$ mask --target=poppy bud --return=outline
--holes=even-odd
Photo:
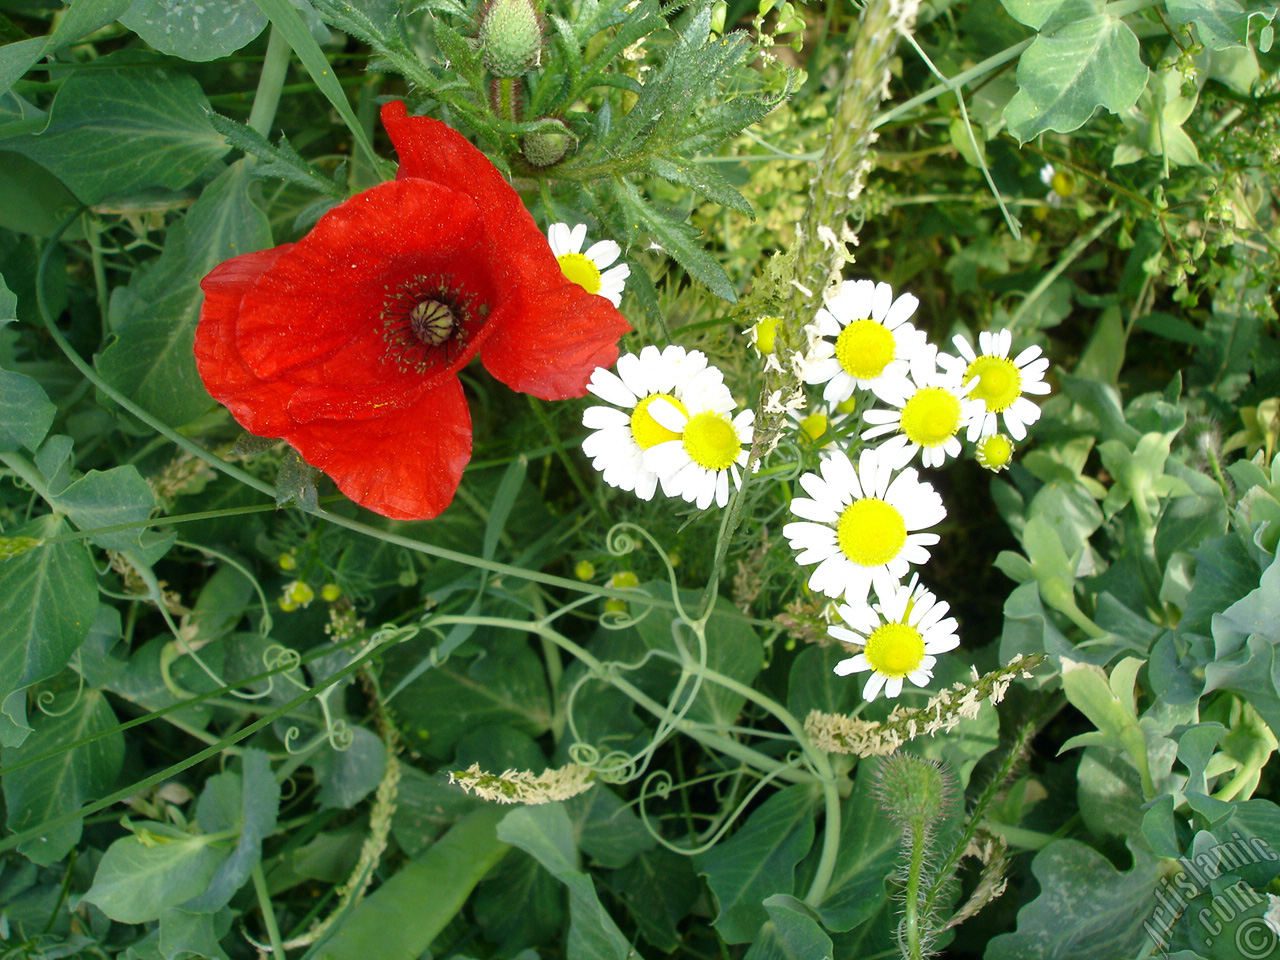
[[[560,123],[560,129],[536,131],[525,136],[521,141],[522,154],[531,166],[540,168],[550,166],[562,160],[575,140],[574,135]]]
[[[540,18],[531,0],[490,0],[481,12],[478,37],[484,63],[489,72],[496,78],[517,78],[539,63],[542,45],[542,32]]]

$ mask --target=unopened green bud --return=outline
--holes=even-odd
[[[563,124],[559,124],[560,129],[551,129],[536,131],[525,136],[521,141],[522,153],[530,165],[539,168],[553,165],[565,157],[576,139],[570,131]]]
[[[479,38],[483,62],[489,72],[496,78],[518,78],[539,63],[542,45],[542,34],[539,16],[530,0],[490,0],[480,14]]]
[[[903,825],[918,829],[930,830],[944,813],[952,795],[951,779],[941,764],[900,752],[884,761],[879,770],[877,789],[879,803],[890,817]]]

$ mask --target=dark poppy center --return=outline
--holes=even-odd
[[[429,374],[448,368],[462,358],[484,324],[489,312],[488,306],[451,277],[444,275],[419,275],[388,291],[381,315],[384,336],[387,346],[384,358],[403,371]]]

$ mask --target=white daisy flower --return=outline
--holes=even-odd
[[[882,389],[905,378],[911,357],[925,342],[924,335],[908,322],[918,305],[917,297],[906,293],[894,300],[891,285],[867,280],[850,281],[845,280],[824,307],[818,310],[813,325],[821,336],[835,339],[818,339],[813,354],[806,360],[804,378],[810,384],[825,383],[823,399],[833,404],[846,400],[858,389],[868,389],[879,394]]]
[[[646,346],[639,355],[627,354],[617,360],[617,375],[604,368],[596,368],[586,389],[613,406],[591,406],[583,412],[583,425],[592,431],[583,441],[583,449],[608,484],[634,493],[642,499],[651,499],[658,481],[658,475],[644,465],[645,449],[679,437],[677,433],[664,428],[651,414],[651,405],[660,398],[685,411],[722,413],[732,410],[735,404],[719,370],[709,364],[701,351],[688,351],[678,346],[669,346],[660,352],[655,346]]]
[[[1017,442],[1027,437],[1027,427],[1037,421],[1040,415],[1040,408],[1022,394],[1045,395],[1051,391],[1044,379],[1049,363],[1038,346],[1028,347],[1011,360],[1009,354],[1012,338],[1011,331],[980,332],[978,340],[982,355],[977,354],[969,340],[957,334],[952,340],[961,358],[939,355],[938,362],[959,373],[965,385],[975,380],[969,397],[985,402],[985,414],[969,422],[967,439],[972,441],[998,430],[998,417],[1002,415],[1006,431]]]
[[[619,306],[626,279],[630,274],[630,268],[625,263],[610,267],[621,254],[621,247],[613,240],[601,240],[589,247],[585,253],[581,253],[587,230],[586,224],[579,224],[571,228],[565,223],[555,223],[550,226],[547,234],[550,246],[566,278],[580,286],[588,292],[607,298],[615,307]]]
[[[941,498],[930,484],[920,481],[914,467],[895,473],[892,461],[873,448],[861,451],[856,469],[846,454],[837,450],[823,457],[818,474],[806,473],[798,481],[811,498],[793,498],[789,509],[802,520],[785,525],[783,530],[801,565],[818,564],[808,580],[809,587],[830,597],[844,596],[848,603],[863,602],[873,586],[878,596],[887,596],[908,572],[911,566],[926,563],[930,554],[926,548],[939,542],[936,534],[915,532],[935,526],[947,516]]]
[[[658,400],[649,409],[653,419],[677,437],[647,448],[644,454],[644,466],[658,474],[664,493],[693,502],[700,509],[707,509],[713,500],[722,508],[727,506],[731,481],[734,488],[741,486],[741,467],[746,465],[753,436],[754,411],[747,409],[731,419],[726,412],[708,409],[697,412],[679,408],[667,400]]]
[[[957,434],[964,425],[983,416],[985,408],[982,402],[966,396],[975,388],[973,384],[961,386],[961,373],[953,363],[940,371],[938,351],[933,345],[927,344],[912,357],[909,380],[885,388],[882,398],[894,409],[872,409],[864,412],[863,419],[872,426],[861,434],[865,440],[892,434],[879,448],[884,456],[890,457],[898,468],[906,466],[919,451],[925,467],[939,467],[950,457],[959,457],[961,446]]]
[[[827,631],[834,637],[845,642],[862,646],[863,651],[836,664],[834,672],[839,675],[872,671],[863,689],[864,698],[871,701],[883,690],[886,698],[895,698],[901,694],[904,679],[921,688],[931,680],[937,654],[955,649],[959,644],[956,619],[946,616],[950,606],[916,583],[914,575],[909,584],[899,586],[873,606],[864,604],[839,606],[838,612],[848,627],[833,626]]]

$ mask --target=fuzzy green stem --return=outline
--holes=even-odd
[[[921,960],[922,956],[919,923],[919,887],[925,849],[925,824],[921,821],[911,823],[911,840],[912,846],[905,901],[904,928],[909,960]]]

